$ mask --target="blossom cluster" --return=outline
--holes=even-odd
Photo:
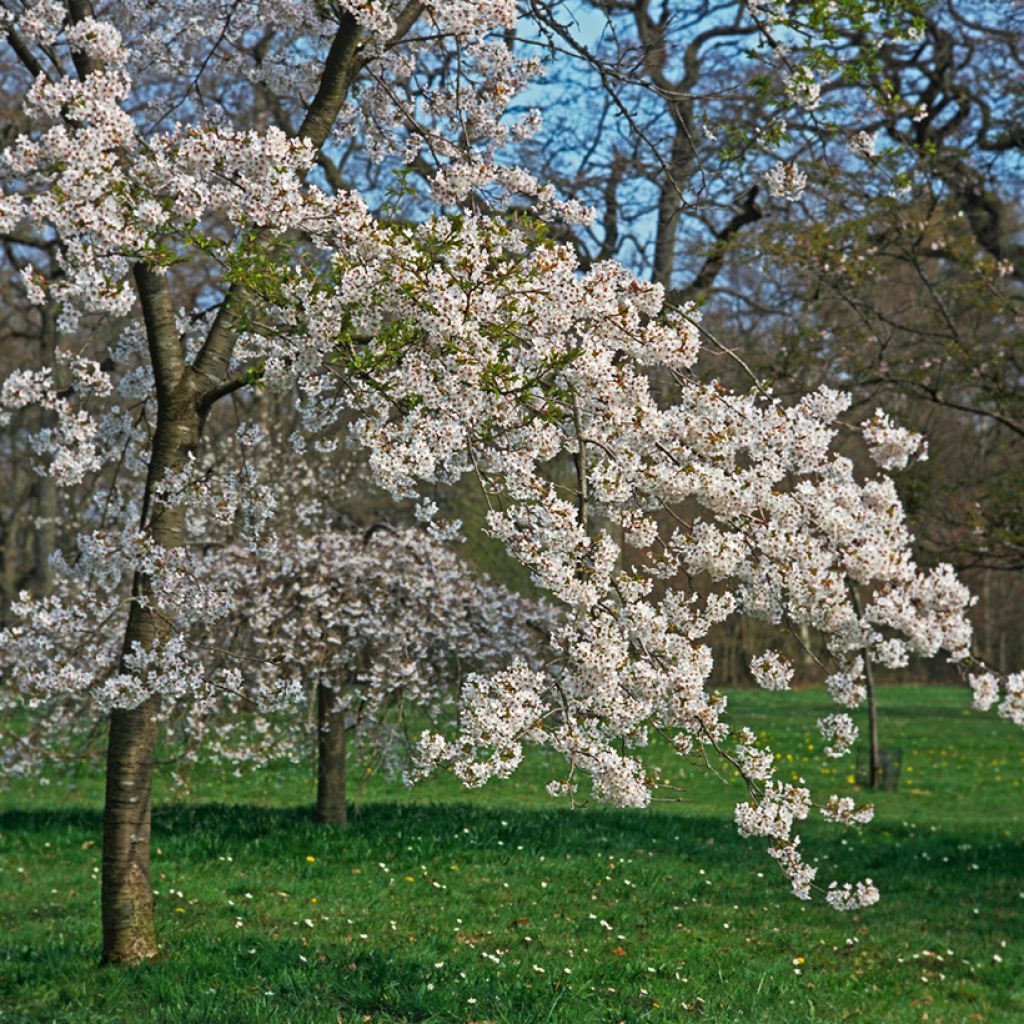
[[[1002,677],[990,671],[969,675],[969,683],[974,695],[973,705],[977,710],[986,711],[998,703],[998,715],[1024,728],[1024,673],[1015,673]]]
[[[31,406],[47,410],[52,418],[29,437],[31,448],[43,459],[34,466],[41,475],[49,475],[67,485],[75,485],[104,465],[106,452],[98,422],[86,409],[73,404],[68,395],[73,392],[80,402],[92,396],[104,398],[112,392],[112,381],[95,361],[68,351],[59,354],[58,366],[35,370],[14,370],[0,386],[0,426],[9,422],[12,412]],[[58,387],[54,374],[55,369],[67,381],[66,387]]]
[[[796,202],[801,198],[808,184],[807,174],[793,162],[778,162],[764,174],[764,180],[771,196],[791,202]]]
[[[767,651],[752,660],[751,665],[751,670],[758,685],[765,689],[772,690],[785,690],[789,688],[793,675],[793,667],[774,651]]]
[[[81,746],[98,717],[112,708],[136,707],[155,692],[163,698],[160,713],[170,740],[183,739],[183,763],[202,755],[237,765],[306,757],[312,733],[308,714],[318,683],[329,687],[359,740],[396,759],[405,745],[393,712],[413,709],[440,723],[454,717],[462,686],[473,688],[472,670],[495,669],[517,658],[541,659],[558,618],[554,610],[486,580],[422,529],[383,527],[370,533],[358,530],[319,532],[255,550],[236,545],[212,548],[200,557],[181,549],[156,548],[143,533],[121,538],[96,533],[83,538],[74,566],[59,561],[56,593],[41,600],[24,594],[14,608],[19,623],[0,632],[0,663],[11,686],[0,707],[16,711],[23,701],[46,709],[48,721],[70,737],[67,747]],[[127,615],[131,581],[138,572],[152,582],[144,601],[159,611],[165,634],[161,642],[120,655],[117,629],[107,628]],[[55,750],[23,744],[0,764],[5,773],[37,771]]]
[[[809,112],[816,109],[820,103],[821,87],[815,78],[813,71],[805,65],[799,65],[787,78],[785,84],[786,93],[801,107]]]
[[[407,745],[402,732],[402,720],[413,711],[439,723],[454,718],[462,690],[473,686],[472,671],[493,670],[517,657],[541,659],[555,621],[554,612],[474,573],[456,553],[418,527],[383,527],[369,531],[328,531],[295,538],[258,553],[235,547],[211,561],[211,571],[228,578],[241,572],[255,584],[218,626],[216,632],[236,639],[222,664],[241,670],[240,687],[219,694],[216,703],[193,707],[185,733],[206,737],[200,753],[236,763],[260,764],[272,758],[303,756],[311,736],[308,713],[319,684],[331,691],[335,712],[342,712],[356,739],[397,765]],[[281,706],[292,714],[271,724],[262,713]]]
[[[873,417],[865,421],[861,426],[862,432],[871,454],[876,463],[887,471],[904,469],[913,460],[923,461],[927,459],[927,444],[923,436],[896,425],[882,409],[877,409]]]

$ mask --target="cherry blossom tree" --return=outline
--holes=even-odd
[[[174,764],[174,776],[182,785],[196,760],[255,769],[280,760],[317,764],[316,820],[337,826],[346,824],[346,742],[354,736],[366,765],[378,764],[394,777],[408,762],[411,723],[451,724],[457,713],[460,689],[468,674],[495,671],[519,656],[539,665],[557,618],[551,606],[523,597],[474,573],[450,546],[431,538],[424,529],[378,524],[367,530],[326,530],[288,536],[258,551],[240,545],[216,546],[190,557],[189,571],[209,591],[231,598],[223,616],[193,618],[190,630],[180,608],[175,618],[178,667],[202,679],[176,701],[165,701],[158,712],[164,759]],[[20,608],[30,625],[15,626],[0,637],[0,666],[9,685],[0,695],[3,717],[13,721],[26,717],[22,693],[36,693],[32,728],[10,729],[0,768],[3,774],[42,777],[65,761],[94,753],[103,715],[120,695],[118,638],[108,621],[128,607],[130,597],[117,570],[105,579],[62,570],[52,600],[24,601]],[[51,683],[54,664],[75,664],[74,689],[56,690]],[[74,608],[81,616],[74,626],[48,617],[54,608]],[[110,600],[90,604],[86,595],[106,589]]]
[[[526,154],[532,166],[597,207],[595,222],[572,232],[581,260],[613,256],[635,271],[665,284],[670,302],[704,301],[705,324],[782,396],[798,396],[822,383],[851,390],[858,421],[881,404],[930,437],[933,459],[896,474],[923,561],[951,561],[983,598],[973,615],[977,649],[1003,668],[1020,660],[1013,626],[1019,598],[1020,494],[1019,283],[1014,276],[1008,229],[1018,216],[1017,135],[1010,124],[1019,103],[1020,12],[953,2],[938,5],[716,3],[688,0],[658,4],[628,0],[615,4],[585,4],[592,47],[581,47],[566,18],[548,17],[546,38],[574,55],[540,90],[545,123]],[[714,679],[744,678],[743,664],[767,642],[764,629],[746,624],[721,638]],[[803,654],[795,652],[799,678],[814,670],[811,635],[802,630]],[[944,664],[914,664],[915,677],[951,678]],[[850,437],[841,448],[861,465],[863,446]],[[825,45],[812,24],[824,15],[833,25]],[[723,363],[711,345],[702,364]],[[614,95],[599,88],[602,79],[618,83]],[[904,18],[884,23],[886,6]],[[739,366],[724,376],[743,384]],[[743,57],[756,44],[757,61]]]
[[[331,531],[289,539],[258,555],[243,548],[209,559],[209,571],[234,578],[248,577],[252,585],[210,637],[192,638],[208,651],[225,631],[241,639],[231,653],[237,686],[213,690],[208,701],[191,704],[187,732],[193,753],[255,767],[284,756],[306,760],[311,733],[316,739],[317,779],[316,820],[330,825],[346,824],[346,740],[351,734],[366,752],[395,774],[407,758],[410,720],[450,724],[456,717],[460,690],[468,674],[496,671],[519,655],[539,663],[556,620],[552,609],[485,580],[444,544],[432,539],[422,528],[375,526],[365,531]],[[271,719],[253,710],[280,704],[290,692],[297,713]]]
[[[535,116],[509,117],[508,103],[540,69],[506,44],[517,17],[512,0],[424,2],[210,3],[109,4],[39,0],[4,12],[8,45],[21,63],[23,123],[3,151],[0,230],[30,230],[55,240],[56,270],[26,265],[22,280],[29,301],[54,303],[69,384],[58,383],[51,367],[16,370],[4,380],[0,400],[9,411],[42,406],[53,419],[32,438],[41,472],[70,487],[111,470],[121,387],[142,389],[154,400],[155,429],[139,439],[147,474],[141,492],[100,523],[87,523],[56,567],[79,587],[75,597],[24,598],[5,641],[35,666],[24,694],[87,691],[110,710],[103,867],[104,960],[135,964],[158,954],[148,862],[153,759],[162,705],[240,684],[237,665],[203,670],[189,635],[242,607],[243,575],[212,582],[197,569],[187,532],[200,516],[232,524],[255,553],[270,546],[271,494],[248,469],[229,486],[203,470],[204,430],[220,400],[255,387],[294,396],[302,426],[286,441],[295,451],[345,422],[378,484],[409,501],[437,537],[453,532],[430,497],[438,486],[475,478],[489,504],[487,527],[565,612],[543,665],[520,659],[466,678],[456,729],[424,732],[410,780],[446,763],[470,786],[512,773],[530,742],[559,752],[568,768],[548,789],[571,798],[583,776],[598,800],[644,807],[658,784],[641,753],[655,731],[683,755],[700,752],[736,765],[747,787],[735,817],[742,835],[760,838],[801,899],[818,887],[837,910],[872,904],[879,896],[871,881],[818,883],[794,829],[814,809],[841,825],[867,821],[871,810],[838,793],[814,802],[807,788],[775,779],[771,752],[725,721],[726,697],[709,689],[711,625],[740,615],[820,633],[829,657],[827,688],[845,710],[863,700],[865,667],[943,654],[972,674],[976,702],[1024,723],[1024,674],[1002,678],[974,664],[967,610],[972,599],[950,567],[919,568],[889,471],[922,454],[922,441],[879,414],[860,426],[877,467],[865,477],[832,447],[849,399],[825,387],[788,406],[757,389],[736,392],[692,372],[703,334],[696,308],[666,305],[665,289],[605,260],[581,269],[575,250],[552,239],[548,223],[586,221],[591,213],[508,159],[518,141],[538,128]],[[355,137],[371,162],[428,162],[427,185],[362,192],[345,187],[334,157]],[[843,709],[819,721],[831,757],[845,752],[857,732]],[[769,650],[752,667],[762,686],[786,689],[792,667]],[[117,355],[92,350],[95,324],[119,325]],[[96,687],[88,665],[116,649],[119,669]],[[74,634],[81,656],[55,661],[51,638]],[[245,123],[256,99],[288,127]],[[209,101],[204,87],[212,74],[236,84]],[[262,703],[288,700],[288,686],[275,684]],[[127,616],[121,614],[124,580],[131,580]],[[97,611],[110,628],[89,632]]]

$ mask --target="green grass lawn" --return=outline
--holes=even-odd
[[[161,781],[154,824],[154,875],[163,958],[137,971],[99,967],[100,780],[17,786],[0,797],[0,1022],[106,1022],[299,1022],[313,1024],[412,1021],[509,1024],[597,1022],[902,1022],[1017,1024],[1024,1014],[1024,735],[995,716],[973,713],[962,690],[902,686],[881,694],[883,740],[903,748],[904,779],[898,792],[879,795],[876,822],[859,833],[809,826],[804,842],[823,882],[871,876],[883,891],[877,907],[847,915],[795,900],[758,842],[739,839],[730,817],[741,790],[678,760],[663,762],[686,798],[645,811],[571,810],[542,792],[557,768],[536,755],[513,781],[468,793],[446,777],[409,792],[371,776],[352,789],[358,808],[347,831],[325,831],[310,823],[311,773],[294,769],[227,780],[201,773],[186,798]],[[769,693],[732,693],[733,716],[763,730],[783,757],[783,775],[804,775],[820,795],[851,791],[852,758],[827,763],[812,721],[828,705],[819,692]]]

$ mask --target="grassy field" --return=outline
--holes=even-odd
[[[201,775],[186,800],[161,781],[154,827],[154,877],[164,958],[140,970],[98,969],[100,780],[18,787],[0,795],[0,1022],[211,1024],[397,1022],[552,1024],[559,1022],[819,1022],[1016,1024],[1024,1018],[1024,737],[1008,723],[972,712],[964,691],[904,686],[882,693],[882,735],[903,747],[904,779],[899,791],[879,796],[876,822],[858,834],[813,826],[804,841],[824,880],[872,876],[884,894],[878,907],[848,916],[795,900],[757,843],[737,837],[730,816],[740,790],[679,761],[665,762],[686,800],[645,811],[569,810],[542,793],[553,768],[536,756],[515,780],[469,794],[446,777],[410,792],[370,777],[353,790],[358,809],[346,832],[323,831],[310,823],[311,780],[308,771],[270,772],[230,781]],[[736,718],[752,722],[793,758],[783,770],[846,793],[853,759],[823,764],[812,725],[821,694],[733,693]]]

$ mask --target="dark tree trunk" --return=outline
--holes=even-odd
[[[52,591],[53,575],[50,559],[57,547],[57,532],[56,527],[58,508],[56,484],[51,477],[43,477],[38,481],[36,498],[37,520],[34,542],[33,576],[36,594],[47,597]]]
[[[867,695],[869,734],[869,749],[868,786],[872,790],[881,788],[884,780],[879,743],[877,697],[873,665],[868,652],[865,648],[863,655],[865,670],[865,686]],[[860,597],[855,587],[851,585],[851,599],[859,620],[863,617],[863,609]]]
[[[316,822],[337,826],[345,826],[347,822],[346,779],[346,732],[344,712],[334,707],[338,692],[320,682],[317,687],[317,716],[318,762],[317,795],[315,816]]]
[[[160,700],[156,694],[134,709],[112,711],[109,729],[103,835],[102,911],[104,963],[136,964],[157,956],[154,903],[150,879],[150,848],[152,784]],[[181,545],[184,533],[184,508],[157,506],[148,514],[154,486],[170,469],[178,469],[199,440],[199,417],[188,397],[161,406],[147,483],[143,523],[151,538],[165,548]],[[150,579],[136,575],[122,658],[137,646],[149,650],[159,638],[151,600]],[[147,599],[143,604],[137,599],[144,594]]]
[[[883,774],[879,741],[877,702],[873,666],[865,654],[865,673],[868,707],[869,729],[869,789],[880,789],[883,782]]]
[[[156,694],[134,709],[112,711],[109,729],[103,835],[102,911],[103,931],[103,963],[135,964],[157,956],[154,907],[149,868],[153,769],[155,757],[160,699]],[[150,607],[133,600],[125,633],[124,655],[139,645],[148,650],[158,638],[156,621]],[[181,543],[184,520],[182,508],[159,509],[149,524],[148,532],[161,545],[170,547]],[[146,492],[151,494],[152,484],[179,460],[167,458],[168,450],[159,444],[159,427]],[[149,580],[140,576],[135,579],[135,596],[149,592]],[[167,433],[181,437],[184,432],[180,428]]]

